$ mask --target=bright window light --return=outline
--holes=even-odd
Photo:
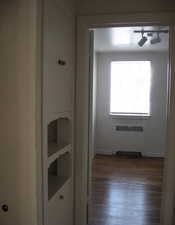
[[[151,77],[151,61],[111,61],[111,78],[110,101],[110,114],[117,115],[135,115],[150,116],[150,99]]]

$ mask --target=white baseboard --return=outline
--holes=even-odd
[[[121,150],[117,150],[113,151],[115,150],[105,149],[96,149],[95,153],[97,154],[110,155],[114,154],[116,152]],[[159,153],[147,152],[141,152],[142,154],[142,156],[149,157],[164,157],[164,154],[163,153]],[[128,151],[127,149],[126,151]]]

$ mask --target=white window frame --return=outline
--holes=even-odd
[[[150,85],[150,89],[149,98],[151,99],[152,86],[152,61],[150,60],[118,60],[114,59],[110,61],[110,80],[109,97],[109,116],[112,118],[123,118],[140,119],[148,119],[150,118],[152,113],[151,112],[151,100],[150,101],[149,111],[148,115],[147,113],[127,113],[123,112],[119,113],[115,112],[117,113],[112,113],[111,110],[111,64],[112,62],[127,61],[149,61],[151,66],[151,75],[150,80],[151,78]]]

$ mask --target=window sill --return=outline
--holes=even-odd
[[[151,115],[145,114],[111,114],[113,113],[109,114],[110,118],[115,119],[150,119]]]

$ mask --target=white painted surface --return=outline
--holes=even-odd
[[[40,150],[37,142],[36,125],[37,123],[36,118],[37,114],[36,107],[36,90],[38,74],[37,72],[38,66],[37,52],[38,48],[37,43],[37,1],[33,0],[29,1],[23,0],[15,1],[1,1],[0,14],[0,70],[1,77],[0,88],[0,116],[1,120],[0,133],[0,143],[1,149],[0,164],[0,225],[38,225],[37,215],[38,214],[37,205],[37,200],[39,193],[37,195],[37,152]],[[1,207],[3,203],[8,204],[9,208],[9,212],[2,212]]]
[[[91,15],[108,14],[112,14],[124,12],[124,13],[128,13],[135,12],[135,13],[140,12],[149,12],[153,13],[165,11],[171,11],[175,10],[175,4],[173,0],[165,0],[167,1],[161,0],[153,0],[155,1],[150,0],[144,1],[146,0],[131,0],[133,1],[125,0],[107,0],[109,1],[103,0],[77,0],[77,11],[78,15]]]
[[[56,114],[60,112],[72,111],[73,96],[72,98],[73,89],[73,85],[74,79],[72,74],[74,71],[74,17],[73,13],[69,8],[69,4],[64,6],[63,1],[53,0],[51,1],[45,1],[44,16],[44,37],[43,49],[44,59],[43,65],[44,77],[43,82],[44,104],[47,121],[51,115]],[[65,65],[59,65],[58,60],[62,60],[65,61]]]
[[[75,53],[74,49],[75,47],[75,22],[74,1],[72,0],[65,1],[61,0],[44,0],[44,13],[43,36],[43,102],[42,115],[43,122],[42,126],[43,130],[43,172],[44,192],[43,196],[44,200],[44,225],[54,225],[58,224],[65,225],[72,225],[74,220],[73,217],[73,159],[74,155],[73,148],[73,127],[74,87]],[[55,159],[62,156],[58,152],[53,155],[48,157],[48,125],[50,122],[60,118],[65,118],[70,120],[70,126],[68,126],[68,132],[63,132],[63,126],[60,125],[62,129],[62,133],[67,134],[63,137],[70,136],[69,148],[65,148],[65,152],[70,151],[70,160],[67,159],[65,167],[70,168],[70,175],[69,182],[64,183],[60,190],[56,185],[56,191],[51,199],[48,200],[48,186],[55,186],[55,183],[48,182],[48,163],[50,163],[53,158]],[[57,62],[62,59],[66,64],[61,65]],[[59,151],[64,152],[64,147]],[[61,180],[61,176],[57,178]],[[61,194],[64,198],[60,198]],[[59,162],[57,166],[60,166]]]
[[[127,52],[128,51],[142,51],[163,51],[167,49],[168,49],[168,40],[169,36],[168,33],[161,33],[160,35],[161,41],[160,43],[152,44],[150,42],[153,38],[157,37],[157,36],[156,32],[152,37],[149,37],[145,32],[144,36],[148,38],[147,42],[141,47],[138,44],[138,43],[142,36],[141,33],[134,33],[134,31],[149,30],[149,31],[154,30],[168,30],[168,27],[164,26],[144,26],[140,27],[125,27],[103,28],[99,28],[94,30],[94,45],[95,51],[100,52],[123,51]]]
[[[167,63],[168,57],[167,53],[147,53],[98,53],[98,66],[97,89],[97,112],[96,119],[97,117],[96,138],[96,152],[106,154],[111,154],[117,151],[138,151],[143,153],[143,155],[150,156],[162,156],[164,155],[166,139],[166,112],[167,90]],[[110,88],[110,62],[113,60],[152,60],[152,71],[151,104],[151,117],[146,119],[147,118],[140,119],[120,118],[112,118],[109,114]],[[144,132],[120,131],[116,131],[116,125],[120,125],[143,126]]]
[[[71,188],[73,184],[72,183],[72,179],[69,179],[64,185],[54,196],[49,202],[48,206],[49,206],[48,216],[50,223],[49,221],[49,225],[51,224],[54,225],[68,225],[73,224],[73,219],[72,212],[73,208],[72,204],[73,198],[72,188]],[[63,198],[60,198],[60,196],[63,196]],[[67,207],[70,206],[72,207]]]
[[[96,52],[94,50],[93,61],[93,81],[92,86],[93,90],[92,103],[92,158],[94,158],[95,154],[96,145],[95,147],[96,141],[95,143],[96,135],[96,130],[95,132],[96,126],[96,103],[97,87],[97,66],[98,62],[97,64],[98,58],[96,57],[98,57]]]

